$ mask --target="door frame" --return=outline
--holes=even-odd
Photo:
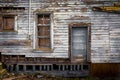
[[[87,34],[88,38],[87,36],[87,58],[86,62],[91,62],[91,24],[90,23],[86,23],[80,22],[82,23],[70,23],[69,26],[69,54],[68,54],[71,61],[71,59],[72,55],[71,57],[72,51],[72,28],[75,27],[87,27],[87,32],[88,30]]]

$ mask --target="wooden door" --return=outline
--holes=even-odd
[[[71,40],[72,45],[71,50],[71,58],[73,61],[76,60],[86,61],[87,57],[87,27],[74,27],[72,28],[72,32],[71,37],[72,35]]]

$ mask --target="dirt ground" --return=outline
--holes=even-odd
[[[1,78],[0,80],[120,80],[120,77],[118,78],[119,77],[115,78],[117,77],[112,78],[114,77],[110,78],[106,77],[105,79],[105,77],[103,78],[93,77],[95,78],[91,77],[87,77],[77,78],[70,78],[56,77],[52,77],[49,75],[37,73],[35,74],[25,74],[21,73],[17,74],[13,73],[6,73],[8,74],[4,74]]]

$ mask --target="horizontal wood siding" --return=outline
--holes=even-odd
[[[25,1],[21,0],[22,1],[16,0],[12,0],[12,2],[7,1],[9,2],[6,1],[6,0],[5,1],[1,1],[0,3],[1,7],[2,7],[6,7],[4,6],[6,5],[10,6],[11,4],[11,7],[22,7],[26,10],[22,10],[20,11],[19,9],[15,10],[16,9],[7,10],[5,12],[4,8],[2,9],[4,10],[0,10],[0,16],[4,16],[2,15],[6,16],[6,15],[8,16],[4,18],[8,21],[9,21],[9,24],[7,25],[4,24],[4,25],[9,27],[10,28],[5,27],[5,29],[13,29],[10,27],[13,27],[13,24],[15,26],[14,29],[15,27],[14,31],[9,31],[9,30],[0,32],[0,50],[1,54],[11,53],[10,55],[14,54],[19,55],[21,53],[26,53],[31,52],[31,41],[27,39],[29,38],[28,35],[28,0],[23,0]],[[14,15],[12,19],[9,15]],[[10,19],[8,18],[10,17]],[[0,22],[1,24],[1,20]],[[11,21],[13,22],[10,22]],[[12,25],[9,25],[10,24]]]
[[[69,50],[69,24],[72,23],[80,23],[82,22],[87,23],[91,23],[91,48],[90,46],[91,53],[90,58],[91,56],[91,62],[94,63],[120,63],[120,36],[119,38],[120,32],[120,14],[109,13],[103,12],[96,12],[91,10],[91,7],[94,6],[100,6],[100,4],[88,5],[83,2],[80,2],[83,0],[31,0],[31,4],[30,23],[30,29],[29,28],[29,12],[29,4],[28,0],[14,0],[14,2],[7,2],[3,0],[1,0],[0,3],[1,6],[4,6],[25,7],[25,10],[23,12],[13,11],[9,14],[17,14],[16,24],[15,25],[17,26],[17,30],[14,32],[7,32],[9,33],[4,32],[0,32],[0,51],[4,51],[0,54],[12,55],[13,54],[15,55],[23,54],[27,57],[43,57],[68,58]],[[52,14],[51,18],[52,34],[53,44],[51,44],[53,47],[53,51],[49,53],[44,54],[44,52],[34,52],[33,47],[34,28],[36,27],[35,22],[35,16],[36,16],[35,12],[38,13],[47,12],[51,12]],[[19,43],[19,44],[15,42],[11,42],[15,45],[9,45],[11,41],[11,40],[20,40]],[[25,44],[24,40],[29,40],[31,41],[29,46]],[[24,48],[27,48],[27,52],[26,49],[25,49],[22,49]],[[3,13],[0,13],[0,17],[1,15]],[[112,4],[107,4],[107,3],[105,4],[110,5]],[[8,13],[4,13],[4,14],[8,14],[9,12]],[[29,34],[29,29],[30,31],[30,33]],[[20,46],[25,46],[22,48],[23,47]],[[1,21],[0,23],[1,26]],[[6,40],[6,44],[5,42]]]
[[[120,37],[118,37],[119,32],[118,31],[120,30],[120,26],[118,26],[119,24],[120,15],[118,14],[109,13],[103,12],[93,12],[95,13],[91,15],[93,15],[91,19],[92,19],[92,24],[93,22],[91,29],[91,40],[92,38],[91,43],[91,50],[92,58],[91,58],[93,63],[97,63],[95,62],[102,63],[113,62],[117,63],[120,62],[119,50],[120,46],[118,41],[120,40]]]

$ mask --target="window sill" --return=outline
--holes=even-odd
[[[38,53],[36,52],[41,53],[52,53],[54,51],[50,48],[37,48],[39,49],[34,49],[33,52],[35,52]]]
[[[0,31],[0,35],[16,35],[17,33],[17,31]]]

